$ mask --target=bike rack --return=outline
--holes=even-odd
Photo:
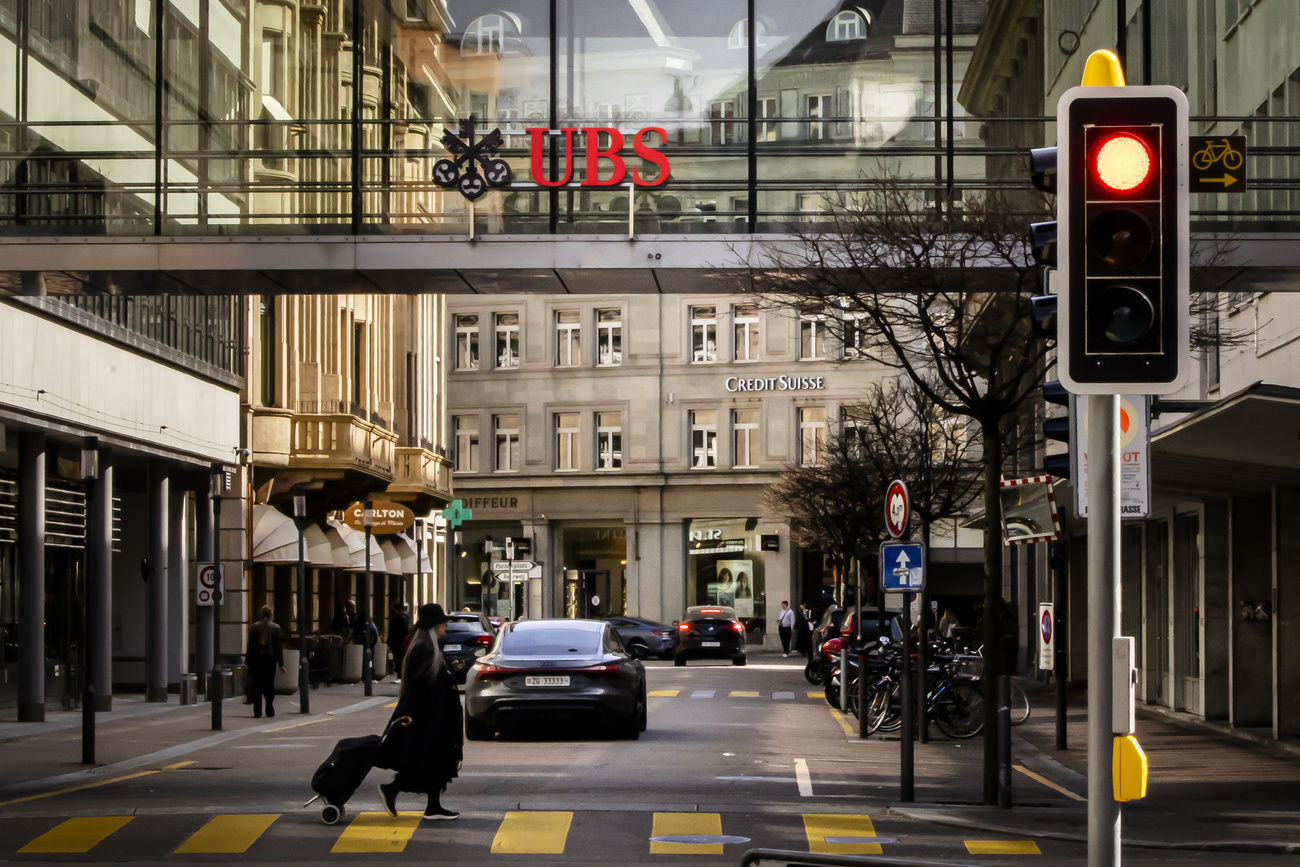
[[[896,858],[886,856],[860,855],[815,854],[790,850],[781,850],[760,848],[747,851],[740,860],[740,867],[748,867],[766,862],[778,862],[790,867],[860,867],[860,865],[883,865],[883,867],[977,867],[977,865]]]

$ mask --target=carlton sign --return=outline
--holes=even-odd
[[[376,534],[387,534],[403,532],[413,524],[415,517],[413,512],[405,506],[393,502],[375,501],[371,503],[372,519],[371,533]],[[344,512],[344,522],[354,530],[365,531],[364,512],[364,503],[358,501],[350,505]]]

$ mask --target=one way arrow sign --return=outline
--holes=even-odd
[[[925,589],[924,549],[921,542],[886,542],[880,546],[881,566],[881,579],[883,590],[893,592],[918,592]]]

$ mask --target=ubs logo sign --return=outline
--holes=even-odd
[[[689,531],[689,538],[691,542],[710,541],[718,541],[722,539],[722,529],[709,529],[707,530],[693,530]]]

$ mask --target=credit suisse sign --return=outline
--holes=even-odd
[[[745,378],[732,376],[725,379],[725,388],[729,392],[788,391],[811,390],[823,390],[825,385],[823,376],[808,377],[800,376],[783,376],[764,378]]]

